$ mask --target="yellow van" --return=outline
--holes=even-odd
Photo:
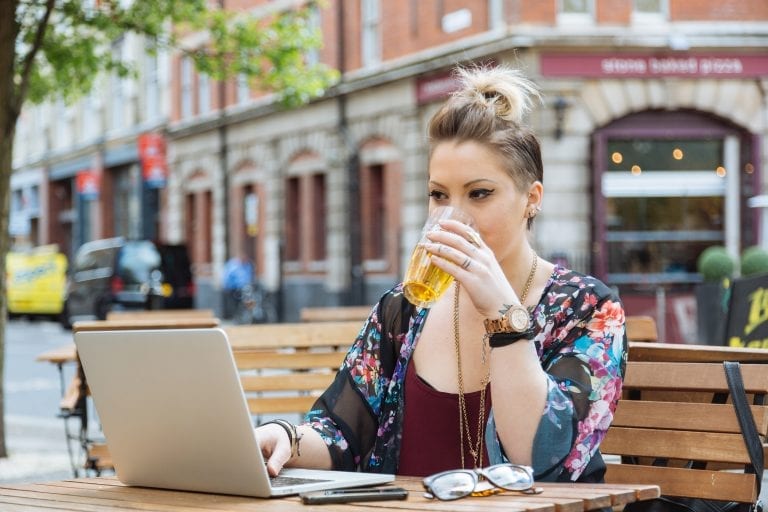
[[[7,254],[6,259],[8,312],[12,315],[32,314],[37,315],[59,315],[62,311],[64,300],[66,282],[67,260],[66,256],[58,251],[57,247],[46,246],[28,251],[12,251]]]

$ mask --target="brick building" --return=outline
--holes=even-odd
[[[190,245],[202,307],[219,307],[220,271],[228,255],[243,251],[256,260],[259,276],[270,290],[281,292],[285,319],[295,319],[300,306],[364,301],[369,304],[399,279],[426,212],[426,121],[453,86],[450,71],[456,64],[477,61],[504,63],[522,68],[541,88],[545,99],[529,118],[542,143],[545,172],[544,209],[531,236],[538,253],[596,275],[619,289],[630,313],[657,315],[668,339],[686,340],[696,335],[691,324],[692,288],[698,280],[694,260],[705,246],[723,244],[734,254],[762,241],[760,210],[749,207],[748,199],[763,192],[768,127],[768,4],[763,0],[538,0],[331,0],[313,15],[323,34],[324,48],[315,57],[343,71],[343,81],[323,98],[297,110],[286,111],[242,83],[218,84],[195,73],[190,63],[176,55],[162,57],[153,82],[160,84],[161,121],[152,128],[166,134],[168,175],[163,187],[135,194],[142,206],[121,217],[118,198],[121,185],[139,179],[137,139],[149,123],[139,118],[129,139],[114,135],[98,146],[77,141],[49,158],[18,158],[14,177],[21,194],[46,194],[36,218],[35,243],[50,243],[57,201],[77,202],[77,188],[60,183],[86,163],[103,169],[100,198],[84,209],[103,215],[79,216],[81,206],[59,209],[93,239],[116,232],[119,218],[141,220],[138,232]],[[226,7],[258,11],[294,5],[296,1],[226,1]],[[125,92],[139,104],[149,103],[141,86]]]

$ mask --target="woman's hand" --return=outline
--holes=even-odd
[[[267,462],[268,473],[273,477],[277,476],[286,463],[291,459],[291,442],[285,430],[280,426],[276,424],[266,424],[257,428],[257,437],[263,457]]]
[[[485,244],[474,229],[460,222],[452,220],[446,220],[439,223],[443,229],[430,231],[427,236],[431,242],[424,245],[433,256],[433,263],[454,277],[466,291],[478,312],[488,318],[494,318],[499,316],[505,305],[520,303],[519,299],[506,277],[491,249]]]

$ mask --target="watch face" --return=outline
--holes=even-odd
[[[509,316],[510,322],[515,331],[520,332],[527,330],[529,326],[529,317],[527,309],[523,307],[514,307],[510,312]]]

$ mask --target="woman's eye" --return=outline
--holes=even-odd
[[[445,198],[446,196],[443,192],[435,190],[429,192],[429,197],[435,200],[440,200]]]
[[[475,199],[482,199],[492,194],[494,190],[484,189],[475,189],[470,192],[470,198]]]

